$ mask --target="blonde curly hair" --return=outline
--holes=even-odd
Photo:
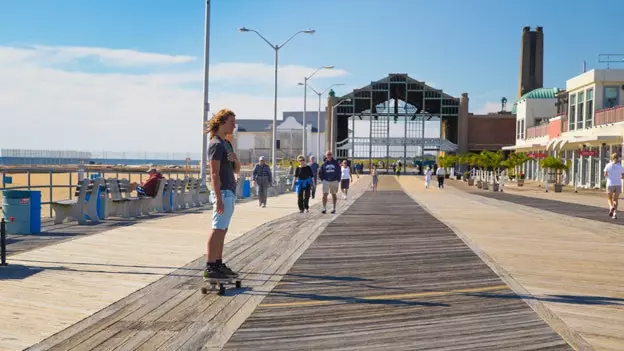
[[[231,110],[227,109],[220,109],[207,123],[207,131],[212,138],[216,134],[218,130],[221,125],[225,124],[230,117],[235,117],[235,113]]]

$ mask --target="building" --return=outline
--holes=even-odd
[[[571,165],[564,182],[585,187],[601,187],[604,166],[609,160],[610,154],[615,153],[622,155],[622,144],[624,140],[624,69],[594,69],[567,80],[565,90],[537,89],[524,95],[517,101],[517,125],[519,129],[515,145],[502,148],[506,150],[512,150],[530,153],[532,159],[523,166],[527,179],[544,180],[544,172],[539,166],[539,159],[548,155],[552,155],[560,158]],[[542,116],[551,110],[553,115],[548,118]]]
[[[535,31],[531,31],[529,26],[523,28],[521,39],[520,70],[518,97],[519,98],[527,93],[539,88],[543,88],[543,79],[544,37],[543,28],[538,26]]]
[[[469,112],[469,98],[467,93],[463,93],[460,99],[460,112],[459,117],[460,123],[458,132],[459,134],[459,153],[490,151],[496,151],[511,143],[515,140],[515,126],[516,120],[515,111],[505,111],[503,105],[500,112],[485,114],[475,114]]]
[[[265,156],[269,161],[271,156],[272,124],[272,119],[237,119],[237,126],[235,135],[238,156],[242,163],[253,163],[261,156]],[[302,153],[303,135],[303,111],[285,111],[283,115],[283,119],[278,121],[277,128],[276,156],[278,160],[287,159],[291,160]],[[307,111],[306,116],[307,149],[308,155],[324,154],[324,143],[325,111],[320,112],[320,124],[321,130],[317,129],[319,115],[317,111]],[[319,149],[319,138],[321,141]]]

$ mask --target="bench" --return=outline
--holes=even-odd
[[[76,198],[57,201],[52,203],[52,208],[55,215],[54,220],[54,224],[61,224],[67,218],[73,218],[80,224],[87,224],[87,215],[90,221],[96,223],[100,221],[97,211],[97,204],[100,194],[100,186],[106,186],[106,181],[102,178],[98,178],[94,180],[84,179],[79,182],[75,194]],[[95,188],[97,191],[93,191]]]

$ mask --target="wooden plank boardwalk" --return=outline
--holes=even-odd
[[[426,212],[402,191],[391,190],[364,194],[343,214],[328,226],[309,249],[302,255],[281,282],[233,335],[223,350],[377,350],[383,348],[404,350],[572,350],[523,300],[517,297],[448,227]],[[391,177],[381,184],[385,189],[398,187]]]
[[[266,224],[228,243],[224,251],[229,264],[243,274],[243,288],[224,297],[200,293],[203,257],[198,259],[91,316],[27,349],[32,350],[308,350],[369,350],[390,347],[395,350],[572,350],[569,346],[520,298],[490,298],[517,296],[449,228],[427,213],[403,192],[394,178],[384,177],[383,192],[365,192],[368,182],[360,182],[353,186],[348,200],[339,200],[338,215],[321,214],[317,205],[307,214],[293,214]]]
[[[493,199],[509,202],[559,214],[619,225],[624,225],[624,219],[614,220],[608,216],[608,212],[606,195],[604,201],[604,207],[599,207],[549,199],[540,198],[508,193],[510,192],[495,192],[491,190],[484,190],[473,187],[469,187],[463,181],[452,181],[445,183],[473,194]]]
[[[203,256],[181,268],[73,325],[30,347],[27,350],[164,350],[195,350],[206,346],[207,350],[219,349],[273,287],[329,223],[347,208],[368,185],[364,180],[353,185],[349,201],[339,200],[337,215],[321,214],[319,205],[312,206],[309,214],[294,213],[264,224],[227,243],[224,249],[224,256],[231,267],[242,274],[244,288],[221,297],[214,293],[203,296],[199,290],[204,286],[201,276],[205,263]],[[291,206],[296,207],[294,200]]]
[[[198,208],[186,209],[171,213],[155,213],[139,218],[123,218],[117,217],[105,219],[97,224],[91,224],[81,225],[74,221],[60,224],[54,224],[52,220],[46,220],[42,222],[41,233],[24,235],[22,234],[7,234],[7,256],[14,255],[50,245],[58,244],[62,242],[100,233],[117,228],[122,227],[130,226],[150,220],[194,213],[201,213],[209,207],[205,206]]]

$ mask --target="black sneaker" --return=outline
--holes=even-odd
[[[219,270],[226,276],[230,278],[238,278],[239,274],[233,271],[223,263],[219,266]]]
[[[334,209],[332,209],[331,214],[335,214],[336,212],[336,210]]]
[[[208,265],[205,270],[204,269],[203,276],[204,280],[222,280],[230,278],[221,270],[219,266],[213,265]]]
[[[326,209],[323,209],[322,212],[324,215],[326,213]]]

